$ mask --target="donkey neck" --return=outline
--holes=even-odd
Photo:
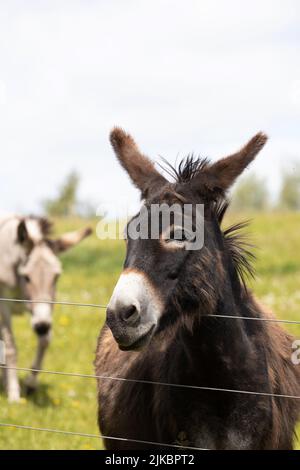
[[[177,338],[181,346],[183,376],[180,380],[186,381],[181,383],[197,382],[203,386],[208,386],[226,388],[238,388],[267,389],[267,377],[265,365],[265,353],[263,343],[258,339],[263,337],[263,323],[258,321],[244,320],[239,317],[252,317],[260,315],[255,309],[251,294],[244,291],[242,287],[238,297],[234,295],[227,286],[222,297],[217,300],[215,311],[208,314],[202,311],[198,311],[192,330],[187,329],[184,325],[179,327],[177,331]]]

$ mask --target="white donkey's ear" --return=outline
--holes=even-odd
[[[76,245],[80,242],[85,238],[92,234],[92,230],[89,226],[87,228],[72,232],[69,232],[62,235],[57,239],[53,240],[50,240],[49,243],[54,252],[58,254],[68,250],[69,249]]]
[[[50,222],[46,219],[37,217],[30,216],[20,220],[17,230],[17,240],[19,244],[26,245],[35,245],[43,241],[50,230],[51,226]]]
[[[29,236],[28,231],[26,225],[26,223],[24,219],[22,219],[19,223],[17,229],[17,242],[21,244],[25,244],[29,239]]]

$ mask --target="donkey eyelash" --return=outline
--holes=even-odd
[[[188,241],[192,241],[195,237],[195,236],[194,232],[191,232],[185,228],[184,228],[180,226],[172,226],[162,234],[162,238],[166,241],[183,241],[181,242]]]
[[[161,241],[163,242],[164,246],[169,248],[172,249],[176,249],[176,248],[180,249],[185,248],[186,244],[189,242],[191,242],[194,237],[189,237],[190,233],[186,231],[183,227],[176,226],[176,227],[172,226],[164,232],[161,236]]]
[[[187,241],[187,238],[183,229],[182,227],[181,229],[177,229],[173,230],[171,230],[168,237],[167,235],[164,239],[164,241],[168,243],[173,242],[183,242]]]

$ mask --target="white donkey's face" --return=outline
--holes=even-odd
[[[46,237],[46,233],[43,233],[40,219],[27,218],[23,220],[20,224],[18,231],[18,241],[23,246],[26,253],[23,263],[19,266],[18,271],[19,283],[25,299],[33,302],[27,302],[27,308],[32,313],[31,322],[34,331],[40,336],[46,335],[51,331],[53,305],[51,304],[55,299],[57,281],[60,275],[62,270],[60,261],[57,255],[74,246],[91,233],[90,229],[82,230],[65,234],[56,240],[52,240]]]
[[[31,300],[39,303],[27,303],[27,308],[32,314],[31,323],[33,328],[38,335],[44,335],[48,333],[51,328],[52,322],[52,315],[53,305],[48,303],[38,302],[39,300],[44,301],[54,301],[56,292],[56,287],[57,281],[61,273],[61,264],[59,260],[52,250],[48,247],[46,243],[41,243],[32,249],[27,260],[26,264],[21,266],[19,270],[20,280],[20,284],[24,295],[27,300]]]

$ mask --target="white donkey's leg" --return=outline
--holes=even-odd
[[[11,316],[10,311],[7,305],[4,302],[1,306],[0,314],[2,318],[1,325],[1,337],[5,344],[6,355],[5,356],[7,369],[4,370],[4,381],[8,396],[9,401],[19,401],[20,397],[20,387],[17,375],[17,350],[13,334],[11,320]]]
[[[5,347],[4,345],[4,350],[2,349],[2,345],[1,343],[0,346],[0,365],[3,366],[1,365],[5,366],[6,359],[5,358]],[[2,382],[5,389],[6,389],[6,370],[5,368],[1,368]],[[0,340],[2,344],[3,340],[2,335],[2,330],[1,326],[2,322],[2,318],[1,311],[0,312]]]
[[[42,364],[45,353],[49,345],[51,337],[51,333],[47,333],[49,334],[38,337],[38,343],[36,355],[31,368],[36,370],[29,373],[25,380],[25,384],[28,392],[32,392],[37,388],[38,382],[37,377],[38,379],[38,371],[42,368]]]

